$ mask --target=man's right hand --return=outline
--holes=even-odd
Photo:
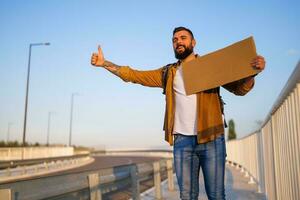
[[[103,55],[102,50],[99,44],[98,47],[98,53],[93,53],[91,59],[91,64],[97,67],[104,67],[104,64],[105,60]]]

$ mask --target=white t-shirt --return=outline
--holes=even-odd
[[[182,73],[182,68],[180,65],[177,70],[174,78],[173,87],[175,94],[175,112],[174,129],[173,133],[175,134],[177,133],[185,135],[197,135],[197,98],[196,94],[189,95],[187,96],[185,91]]]

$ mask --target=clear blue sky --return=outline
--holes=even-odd
[[[175,61],[171,43],[172,31],[175,26],[187,26],[193,31],[197,41],[196,52],[202,55],[226,46],[252,35],[255,39],[258,53],[266,57],[267,69],[256,78],[255,88],[245,97],[237,97],[224,90],[222,91],[226,104],[226,118],[235,120],[238,137],[245,136],[257,128],[256,121],[265,118],[300,58],[300,1],[294,1],[174,1],[168,0],[137,1],[43,0],[28,1],[2,0],[0,4],[0,127],[0,140],[6,139],[8,123],[12,122],[10,139],[21,141],[23,127],[25,92],[29,44],[37,42],[50,42],[51,46],[42,46],[32,47],[31,72],[28,114],[27,141],[45,143],[46,139],[48,111],[56,112],[52,117],[50,134],[50,143],[68,143],[71,92],[76,92],[82,95],[74,97],[73,140],[75,145],[98,146],[104,145],[110,148],[145,148],[157,146],[169,146],[164,140],[162,129],[163,124],[164,100],[161,89],[147,88],[137,85],[126,83],[101,68],[93,68],[90,64],[91,53],[97,50],[97,45],[101,44],[106,58],[120,65],[129,65],[138,69],[154,69]]]

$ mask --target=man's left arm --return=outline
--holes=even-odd
[[[247,77],[243,79],[230,83],[223,85],[224,88],[229,91],[235,94],[236,95],[242,96],[246,94],[253,88],[255,81],[254,79],[255,75],[253,76]],[[265,66],[265,62],[266,64],[264,57],[263,57],[259,55],[251,62],[251,66],[258,70],[264,70]]]

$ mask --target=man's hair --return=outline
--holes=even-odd
[[[191,36],[193,40],[194,38],[193,34],[191,30],[185,27],[176,27],[173,31],[173,37],[175,33],[183,30],[187,31]]]

